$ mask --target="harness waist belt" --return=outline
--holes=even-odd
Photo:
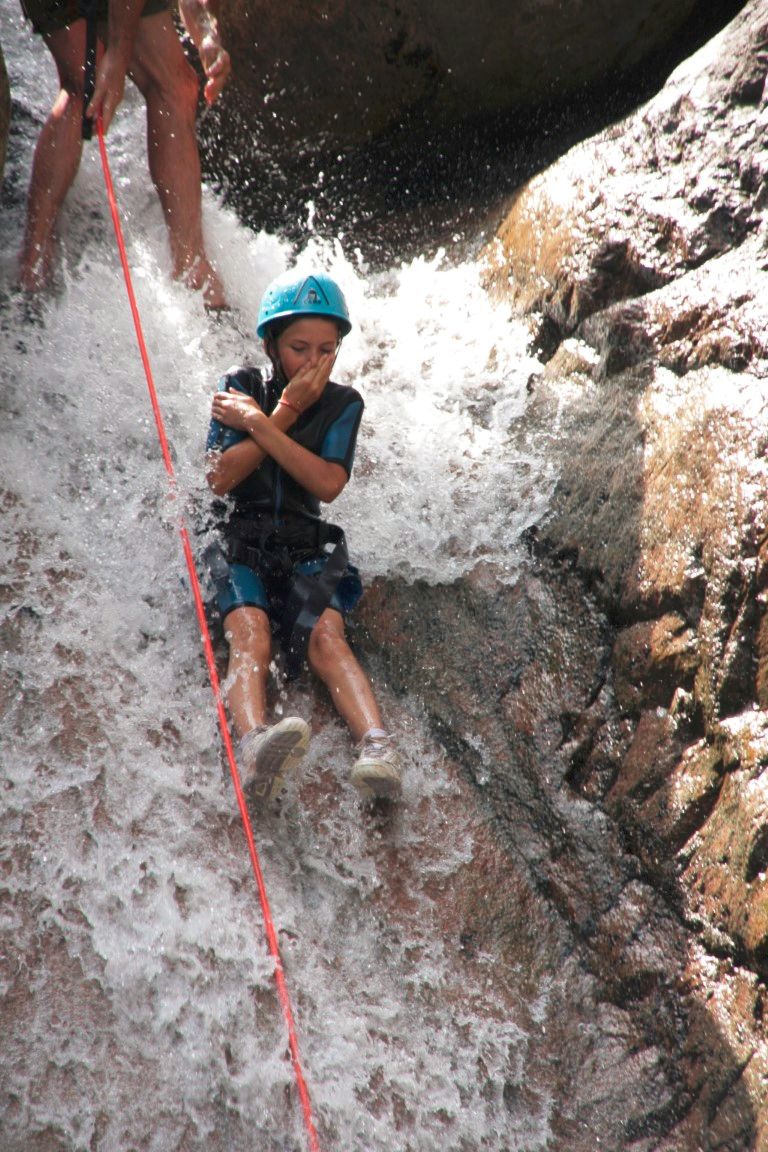
[[[264,581],[267,588],[276,582],[289,581],[289,588],[279,626],[279,632],[286,656],[286,673],[290,679],[298,675],[305,659],[311,633],[319,618],[329,605],[349,561],[345,536],[341,527],[322,521],[316,521],[276,527],[269,516],[261,519],[235,521],[228,525],[228,559],[230,563],[242,563],[254,569]],[[313,558],[324,558],[322,570],[315,574],[294,572],[294,565]]]

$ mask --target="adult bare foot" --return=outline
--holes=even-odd
[[[42,250],[38,245],[31,249],[25,247],[20,254],[18,284],[23,291],[32,294],[43,292],[51,285],[53,270],[53,247],[51,243]]]

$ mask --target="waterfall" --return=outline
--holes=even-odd
[[[224,369],[261,358],[252,331],[261,292],[290,263],[323,267],[343,284],[355,326],[340,355],[336,379],[358,386],[367,402],[353,480],[332,510],[364,575],[450,582],[483,561],[511,582],[524,560],[519,536],[544,513],[555,477],[546,452],[551,429],[526,434],[527,381],[537,366],[526,351],[527,331],[483,292],[479,267],[437,251],[376,274],[332,239],[311,234],[297,257],[278,236],[248,232],[208,194],[204,205],[206,236],[234,309],[233,318],[214,323],[198,298],[171,281],[164,223],[146,170],[142,103],[130,89],[107,139],[147,343],[179,480],[180,499],[170,499],[106,205],[97,149],[90,146],[60,221],[62,259],[55,292],[33,316],[12,289],[32,147],[54,92],[54,66],[13,5],[4,6],[0,27],[15,102],[0,234],[0,504],[2,508],[0,808],[0,1029],[3,1035],[0,1112],[3,1152],[36,1147],[164,1152],[301,1149],[303,1132],[249,861],[223,756],[177,532],[179,504],[194,526],[207,499],[201,460],[211,393]],[[256,818],[255,829],[299,1030],[299,1041],[323,1147],[348,1150],[545,1149],[550,1135],[551,1088],[540,1045],[559,992],[551,977],[552,936],[522,912],[517,960],[472,948],[453,912],[455,891],[470,889],[478,901],[498,899],[493,877],[501,875],[470,785],[431,737],[418,703],[377,686],[390,724],[401,736],[407,766],[403,804],[391,815],[366,813],[348,784],[350,741],[319,692],[303,680],[277,695],[277,706],[313,716],[313,743],[302,777],[290,787],[278,814]]]

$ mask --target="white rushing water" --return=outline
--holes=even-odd
[[[11,78],[18,134],[9,161],[0,239],[0,445],[2,690],[0,898],[2,1029],[0,1147],[104,1150],[291,1149],[305,1146],[250,866],[220,743],[166,480],[107,210],[96,147],[90,148],[62,218],[63,286],[32,325],[12,290],[33,141],[55,90],[50,59],[9,2],[0,11],[0,34]],[[402,734],[409,766],[403,805],[389,820],[365,816],[346,781],[352,750],[320,696],[302,684],[291,690],[290,707],[315,713],[316,734],[303,778],[257,833],[298,1023],[302,1055],[324,1147],[342,1150],[544,1149],[550,1125],[548,1092],[534,1084],[531,1046],[547,1012],[547,986],[486,954],[463,955],[459,920],[450,919],[453,885],[472,870],[481,824],[465,785],[431,741],[416,705],[381,693],[390,721]],[[341,354],[337,378],[360,387],[367,406],[353,482],[333,509],[365,576],[393,574],[450,581],[484,558],[512,579],[521,559],[520,533],[542,515],[554,479],[540,445],[520,447],[529,373],[525,333],[484,296],[477,267],[437,255],[377,275],[311,236],[299,262],[323,266],[342,282],[356,326]],[[209,322],[199,300],[169,280],[165,229],[145,167],[142,106],[130,91],[108,140],[143,325],[185,506],[193,512],[207,500],[201,470],[211,391],[222,370],[259,355],[249,333],[265,283],[287,266],[290,251],[278,238],[250,233],[208,196],[204,207],[207,236],[243,330]]]

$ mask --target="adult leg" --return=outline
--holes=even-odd
[[[266,690],[271,652],[271,633],[268,618],[263,610],[252,607],[242,607],[233,610],[225,618],[225,634],[229,644],[229,656],[226,685],[228,707],[237,733],[241,738],[253,729],[266,723]]]
[[[336,609],[329,608],[324,611],[312,632],[308,649],[308,661],[311,669],[324,683],[338,712],[347,724],[356,744],[370,729],[382,729],[381,715],[370,682],[345,639],[343,618]]]
[[[23,288],[32,292],[44,287],[50,279],[53,262],[55,225],[61,207],[78,170],[82,151],[81,124],[82,120],[86,24],[84,20],[78,20],[68,28],[44,36],[44,40],[53,57],[58,71],[60,91],[40,134],[35,150],[28,196],[26,226],[20,257],[19,280]]]
[[[165,12],[142,18],[139,22],[129,74],[145,98],[147,110],[147,137],[149,169],[160,199],[169,234],[174,276],[182,279],[193,289],[202,289],[206,303],[210,308],[220,308],[226,305],[223,287],[205,252],[202,224],[202,200],[200,163],[195,128],[198,88],[197,75],[187,60],[169,14]]]

